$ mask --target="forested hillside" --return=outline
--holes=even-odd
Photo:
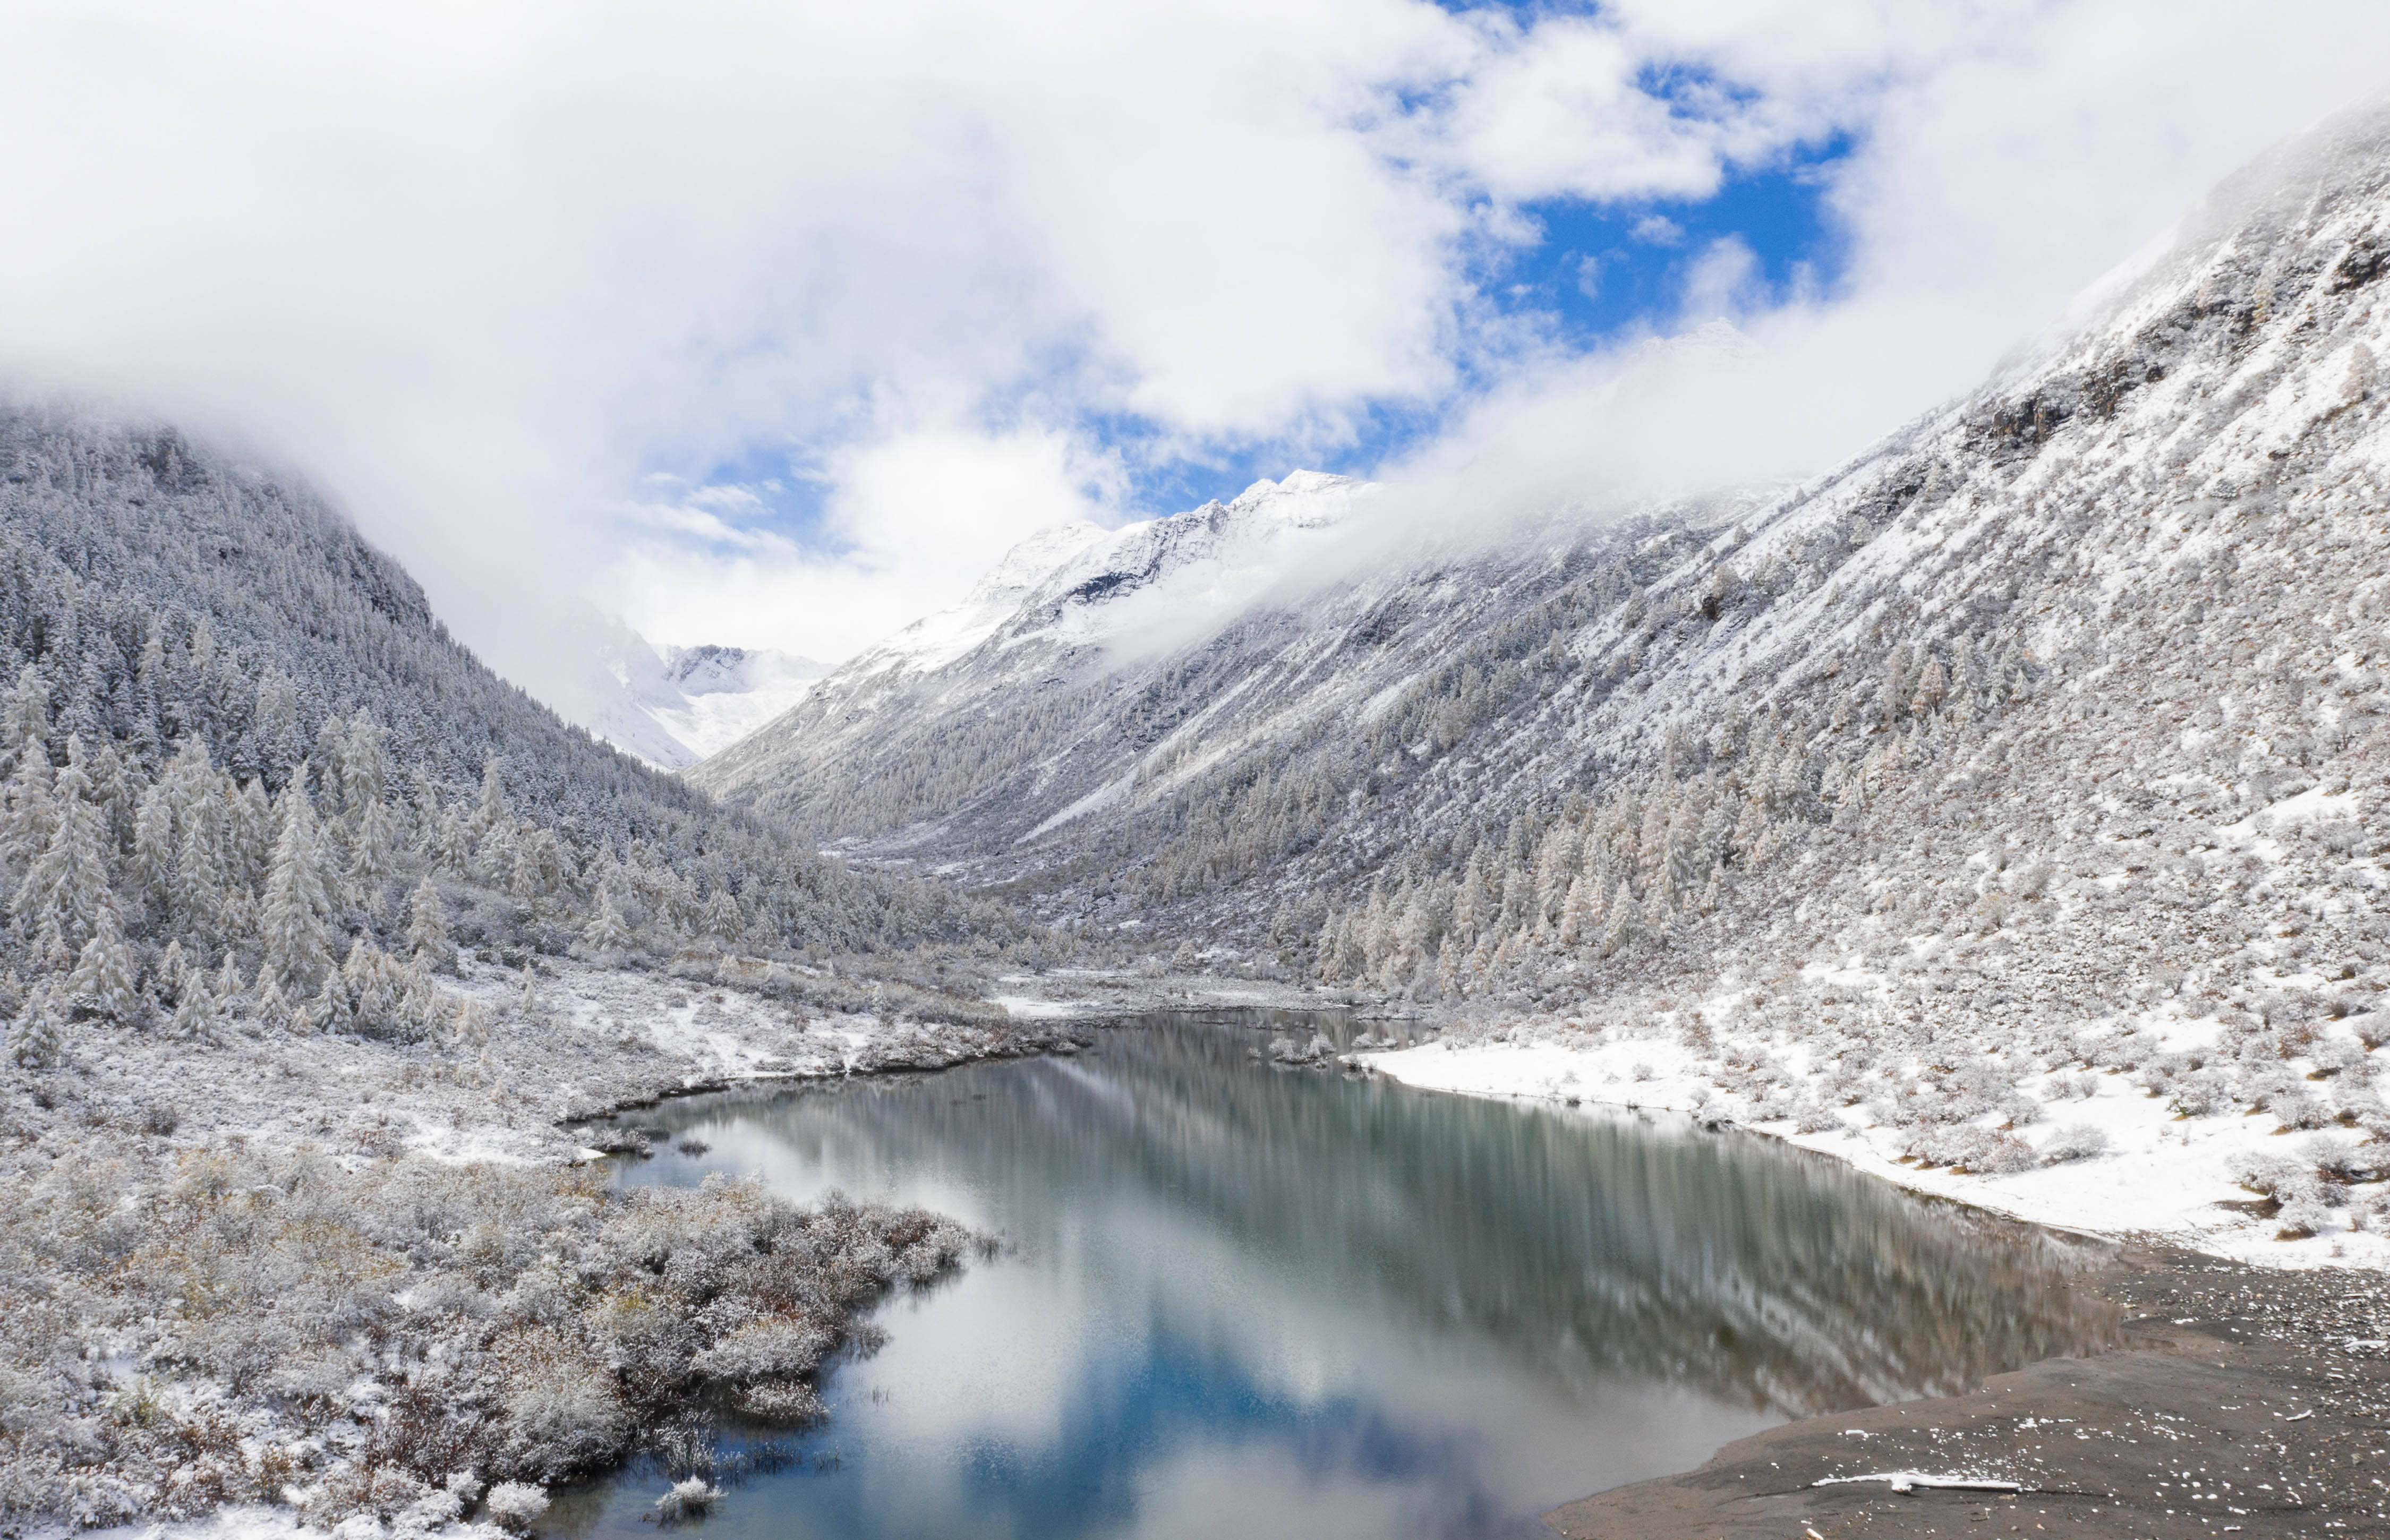
[[[306,490],[196,450],[172,431],[98,423],[62,410],[14,408],[0,416],[0,667],[10,682],[0,721],[0,863],[9,893],[0,958],[16,1055],[45,1059],[78,1014],[127,1022],[165,1015],[195,1033],[235,995],[276,1017],[295,1011],[390,1033],[424,1033],[441,1006],[422,979],[463,938],[532,952],[611,954],[687,943],[819,954],[1017,935],[1006,912],[929,885],[854,877],[767,822],[717,809],[701,794],[591,739],[488,672],[431,617],[415,583]]]
[[[1999,964],[2025,976],[1970,993],[1985,1008],[2065,992],[2186,988],[2224,941],[2302,953],[2294,929],[2331,927],[2332,969],[2361,969],[2380,940],[2372,834],[2380,811],[2385,459],[2375,353],[2385,343],[2390,137],[2379,114],[2341,122],[2220,189],[2170,253],[1987,385],[1813,483],[1768,499],[1407,544],[1380,566],[1222,609],[1196,640],[1156,656],[1115,645],[1105,614],[1173,576],[1152,535],[1065,567],[960,658],[874,663],[826,680],[797,718],[700,768],[700,783],[791,811],[876,858],[952,862],[1054,914],[1121,921],[1375,992],[1546,1006],[1739,960],[1769,971],[1873,935],[1947,930],[1962,950],[2048,924],[2061,938]]]

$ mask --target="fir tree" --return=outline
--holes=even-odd
[[[11,913],[28,933],[40,934],[54,927],[58,942],[73,951],[91,936],[104,912],[113,923],[113,903],[99,811],[85,797],[90,783],[82,767],[79,740],[70,738],[70,764],[58,773],[54,789],[56,824],[48,841],[11,901]]]
[[[264,945],[264,970],[301,992],[316,986],[330,964],[329,900],[315,837],[315,822],[302,785],[296,781],[283,792],[283,829],[274,852],[259,917],[260,936]]]
[[[610,889],[601,889],[598,912],[585,926],[583,940],[591,951],[601,956],[616,953],[627,946],[631,939],[631,931],[617,908]]]
[[[405,938],[409,955],[429,969],[446,969],[454,966],[456,950],[450,939],[443,900],[430,874],[427,872],[409,897]]]
[[[1607,919],[1599,948],[1601,956],[1608,957],[1615,955],[1638,933],[1640,918],[1637,901],[1630,888],[1622,880],[1608,908]]]
[[[138,997],[133,956],[110,906],[101,911],[65,988],[77,1006],[118,1021],[131,1021],[136,1015]]]
[[[10,1027],[7,1042],[11,1057],[19,1066],[32,1070],[48,1070],[58,1066],[63,1055],[68,1031],[68,1010],[53,986],[31,988]]]

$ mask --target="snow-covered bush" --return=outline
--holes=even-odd
[[[702,1517],[720,1496],[720,1491],[701,1477],[690,1477],[676,1483],[652,1505],[652,1510],[659,1522],[669,1524],[686,1518]]]
[[[2094,1125],[2077,1123],[2062,1127],[2040,1149],[2040,1158],[2044,1164],[2056,1164],[2094,1158],[2106,1153],[2111,1147],[2111,1139],[2105,1131]]]
[[[1903,1152],[1917,1159],[1923,1166],[1948,1165],[1976,1174],[1999,1174],[2029,1169],[2037,1161],[2033,1147],[2014,1134],[1971,1125],[1925,1129],[1906,1142]]]
[[[2228,1159],[2227,1173],[2239,1186],[2274,1200],[2287,1209],[2294,1202],[2306,1200],[2320,1203],[2326,1199],[2327,1186],[2313,1163],[2288,1156],[2256,1151],[2241,1151]]]
[[[2269,1093],[2265,1103],[2266,1110],[2280,1119],[2285,1127],[2293,1129],[2319,1129],[2333,1122],[2333,1112],[2317,1095],[2303,1086],[2294,1086]]]
[[[2177,1112],[2189,1117],[2212,1116],[2230,1111],[2237,1106],[2232,1083],[2227,1075],[2212,1069],[2188,1074],[2174,1082],[2169,1089],[2169,1106]]]
[[[618,1458],[693,1402],[719,1399],[777,1421],[803,1421],[820,1411],[807,1377],[837,1344],[876,1336],[855,1315],[887,1290],[928,1282],[953,1267],[978,1238],[931,1214],[835,1201],[806,1209],[721,1177],[699,1188],[609,1189],[585,1171],[536,1165],[456,1165],[415,1158],[356,1162],[222,1147],[191,1152],[167,1182],[141,1185],[135,1168],[69,1152],[29,1179],[0,1184],[0,1498],[12,1513],[84,1511],[110,1521],[305,1495],[309,1520],[330,1527],[358,1514],[391,1521],[463,1502],[446,1481],[465,1467],[494,1476],[493,1517],[533,1501],[507,1486],[587,1471]],[[89,1386],[39,1366],[81,1362],[85,1322],[106,1318],[111,1351],[157,1367],[159,1385],[90,1406]],[[92,1476],[92,1451],[106,1445],[105,1472]]]
[[[549,1504],[548,1495],[542,1486],[520,1482],[503,1482],[492,1487],[483,1500],[484,1508],[489,1517],[502,1527],[518,1532],[526,1530],[546,1513]]]

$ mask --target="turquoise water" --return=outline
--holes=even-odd
[[[879,1312],[887,1345],[827,1375],[828,1423],[785,1447],[788,1464],[738,1483],[702,1527],[715,1540],[777,1537],[1478,1536],[1547,1534],[1533,1516],[1587,1492],[1699,1464],[1720,1444],[1799,1415],[1965,1387],[1985,1374],[2101,1340],[2102,1320],[2064,1289],[2054,1254],[2028,1232],[1966,1217],[1765,1140],[1627,1115],[1469,1099],[1257,1062],[1248,1051],[1278,1032],[1350,1033],[1333,1018],[1165,1019],[1104,1033],[1086,1054],[675,1104],[636,1121],[710,1144],[701,1158],[667,1153],[623,1169],[628,1182],[695,1184],[713,1170],[753,1174],[801,1200],[830,1192],[921,1204],[1005,1237],[1007,1253]],[[648,1462],[559,1502],[546,1532],[576,1536],[653,1535],[640,1517],[668,1481]]]

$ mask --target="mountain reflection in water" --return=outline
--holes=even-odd
[[[891,1344],[829,1377],[830,1421],[801,1441],[797,1464],[739,1488],[705,1526],[711,1534],[871,1536],[1477,1535],[1543,1534],[1533,1514],[1595,1489],[1697,1464],[1719,1444],[1793,1416],[1962,1388],[1998,1369],[2104,1342],[2107,1315],[2066,1290],[2057,1250],[2030,1231],[1919,1201],[1835,1164],[1753,1136],[1710,1135],[1677,1122],[1448,1097],[1254,1062],[1253,1026],[1163,1018],[1103,1034],[1086,1055],[674,1104],[643,1123],[697,1134],[712,1149],[628,1168],[625,1181],[694,1183],[713,1170],[753,1174],[799,1200],[831,1191],[920,1203],[1002,1234],[1016,1252],[882,1310]],[[559,1504],[550,1532],[626,1534],[664,1480],[639,1468]],[[1252,1020],[1275,1032],[1342,1025],[1281,1015]]]

